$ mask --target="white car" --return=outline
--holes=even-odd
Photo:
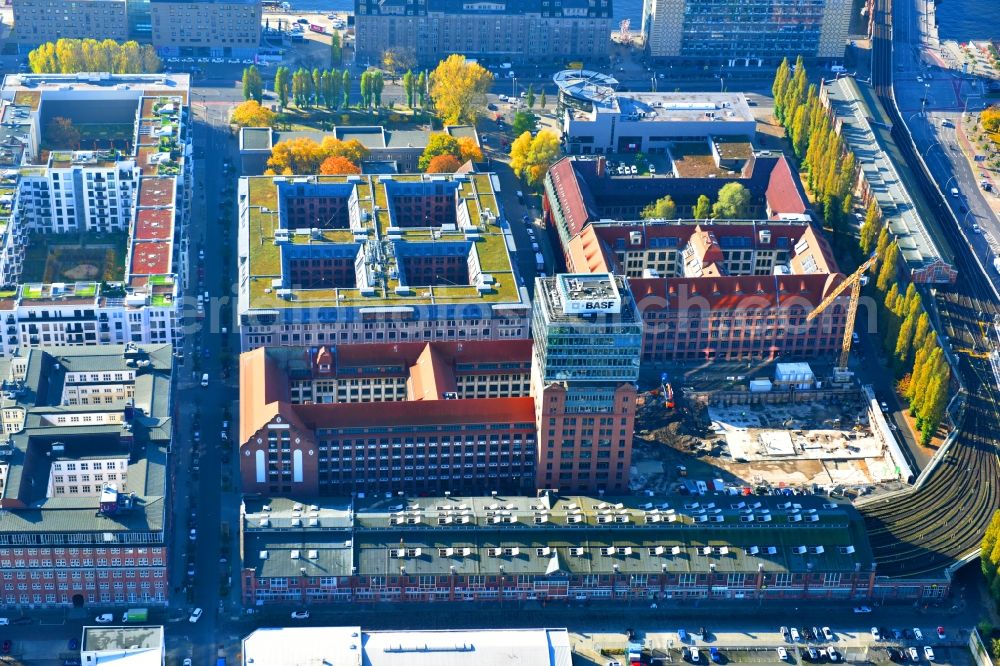
[[[863,606],[858,606],[854,607],[853,612],[860,614],[867,613],[871,613],[872,609],[868,606],[861,605]],[[883,410],[886,411],[888,410],[886,403],[882,402],[881,405]]]
[[[777,647],[777,655],[780,661],[788,661],[788,654],[787,650],[783,647]]]
[[[791,627],[790,632],[791,642],[798,642],[800,639],[800,633],[796,627]]]
[[[870,631],[872,637],[875,641],[879,641],[881,640],[881,636],[879,631],[878,628],[873,626]]]
[[[197,538],[197,533],[196,529],[192,528],[190,531],[189,535],[189,539],[193,541]]]
[[[830,641],[835,640],[833,633],[829,626],[824,626],[821,631],[823,636],[825,640]]]
[[[827,655],[831,662],[838,662],[840,657],[839,653],[837,651],[834,647],[831,646],[827,648]]]
[[[99,624],[106,624],[114,622],[114,614],[106,613],[95,617],[95,622]]]
[[[913,628],[913,634],[915,639],[919,641],[923,641],[923,636],[922,631],[918,628]]]
[[[929,661],[935,661],[935,655],[933,650],[931,646],[924,646],[923,650],[925,658]]]
[[[919,655],[918,650],[914,647],[908,647],[908,654],[911,660],[915,662],[919,662]]]
[[[294,611],[290,613],[292,619],[309,619],[310,615],[309,611]]]
[[[189,615],[189,622],[194,623],[198,622],[202,615],[204,611],[200,608],[195,608],[193,612]]]
[[[698,648],[692,648],[690,652],[690,658],[692,663],[700,663],[700,656]]]
[[[185,658],[182,663],[182,666],[192,666],[192,659],[190,658]]]

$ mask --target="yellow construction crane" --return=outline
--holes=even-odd
[[[841,352],[838,365],[834,370],[835,376],[847,374],[849,356],[856,315],[860,297],[860,291],[857,287],[865,273],[877,262],[876,254],[867,259],[855,272],[844,280],[818,305],[806,316],[807,321],[812,321],[820,314],[847,289],[852,287],[847,313]]]

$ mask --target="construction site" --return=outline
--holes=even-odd
[[[859,387],[844,389],[807,388],[754,391],[748,388],[714,392],[685,392],[683,398],[678,397],[674,408],[667,407],[660,388],[643,394],[637,417],[637,432],[633,448],[633,490],[698,492],[702,487],[733,492],[767,492],[775,489],[822,490],[832,494],[866,494],[876,484],[905,482],[910,474],[893,433],[870,390]],[[739,394],[744,400],[733,400]]]

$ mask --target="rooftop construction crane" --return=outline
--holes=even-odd
[[[860,291],[857,287],[864,275],[877,261],[877,256],[872,254],[855,272],[840,283],[828,296],[807,315],[806,320],[811,322],[832,303],[847,289],[852,287],[845,326],[841,352],[838,364],[834,370],[834,378],[845,377],[849,374],[848,363],[854,325],[860,297]]]

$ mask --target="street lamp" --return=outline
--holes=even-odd
[[[931,148],[936,146],[941,147],[939,142],[934,141],[923,151],[921,155],[923,159],[926,159]]]
[[[516,99],[516,77],[512,77],[512,95],[511,93],[512,102],[513,104],[513,100]]]

